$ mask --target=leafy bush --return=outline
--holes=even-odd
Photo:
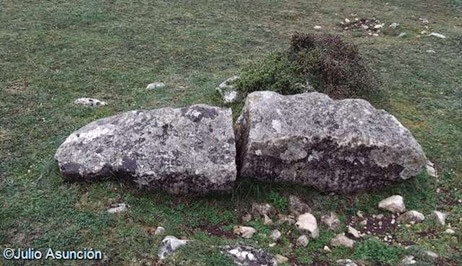
[[[285,94],[294,94],[314,90],[325,93],[334,99],[353,98],[364,98],[370,100],[381,96],[379,82],[370,69],[363,61],[355,45],[345,42],[339,36],[327,35],[300,34],[296,33],[292,36],[290,48],[285,52],[273,53],[264,58],[245,67],[241,70],[240,79],[237,85],[238,90],[248,93],[260,90],[270,90]]]

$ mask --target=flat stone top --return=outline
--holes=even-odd
[[[333,100],[324,94],[316,92],[285,96],[271,91],[258,91],[248,95],[244,109],[248,113],[247,118],[254,124],[250,127],[249,138],[256,142],[264,142],[269,139],[299,136],[310,137],[329,137],[337,139],[337,143],[341,145],[364,144],[368,146],[385,146],[402,145],[405,138],[404,143],[413,143],[412,147],[420,147],[411,134],[395,117],[382,110],[377,110],[367,101],[360,99]]]
[[[206,177],[208,182],[219,184],[235,181],[236,172],[235,157],[236,153],[234,133],[232,129],[232,115],[231,110],[199,104],[183,108],[166,108],[151,110],[140,110],[127,112],[95,121],[72,133],[58,149],[55,156],[64,175],[79,178],[106,176],[110,172],[126,174],[134,178],[141,185],[170,176],[179,180],[191,176]]]

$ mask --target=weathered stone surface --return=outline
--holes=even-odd
[[[231,110],[203,105],[194,105],[189,107],[175,109],[171,108],[125,112],[111,117],[101,119],[93,122],[72,133],[58,149],[55,158],[65,179],[70,180],[93,180],[114,175],[132,180],[142,186],[155,189],[163,189],[172,193],[197,193],[202,194],[213,191],[227,191],[231,190],[236,177],[235,150],[235,141],[232,126],[232,119]]]
[[[322,191],[349,192],[366,189],[379,188],[410,178],[420,173],[425,167],[427,161],[420,146],[408,130],[397,121],[395,117],[382,110],[377,110],[366,101],[360,99],[332,100],[326,95],[317,92],[286,96],[267,91],[249,93],[242,113],[235,126],[238,143],[238,166],[241,175],[253,177],[264,180],[279,181],[299,183],[312,186]]]
[[[293,195],[290,195],[288,205],[290,213],[294,215],[299,215],[304,213],[311,212],[311,208],[298,197]]]

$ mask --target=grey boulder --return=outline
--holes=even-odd
[[[189,107],[175,109],[171,108],[148,110],[130,111],[95,121],[72,133],[58,149],[55,156],[62,174],[66,180],[93,180],[111,176],[115,176],[131,180],[144,187],[155,189],[162,189],[175,194],[182,193],[195,193],[202,194],[214,191],[228,191],[232,189],[236,176],[236,168],[235,159],[236,153],[231,110],[203,105],[194,105]]]
[[[333,100],[324,94],[316,92],[287,96],[267,91],[260,91],[249,94],[242,112],[235,126],[238,148],[238,167],[240,175],[258,178],[262,180],[297,183],[312,186],[319,190],[346,193],[361,190],[379,188],[408,179],[420,173],[425,167],[427,160],[420,146],[407,129],[393,116],[382,110],[378,110],[365,100],[357,99]]]

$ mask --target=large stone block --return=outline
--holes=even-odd
[[[236,153],[231,110],[203,105],[192,105],[194,106],[179,109],[167,108],[152,110],[131,111],[95,121],[72,133],[59,148],[56,153],[55,158],[65,179],[72,180],[92,180],[112,176],[127,178],[145,187],[165,190],[172,193],[205,193],[213,191],[228,191],[232,189],[236,176],[236,168],[235,159]]]
[[[393,116],[382,110],[377,110],[365,100],[358,99],[332,100],[327,95],[315,92],[288,96],[283,96],[273,92],[263,91],[249,94],[242,112],[235,126],[236,135],[238,140],[238,168],[241,175],[271,181],[280,181],[297,183],[312,186],[322,191],[332,191],[346,193],[359,190],[379,188],[407,179],[418,174],[425,168],[426,158],[420,146],[407,129]]]

